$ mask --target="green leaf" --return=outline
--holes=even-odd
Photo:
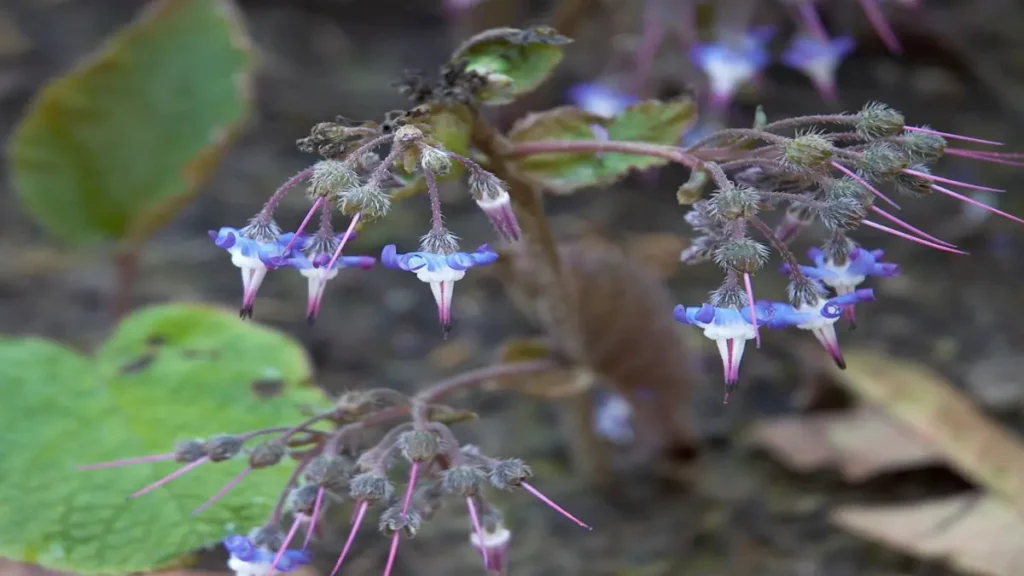
[[[563,107],[527,116],[514,125],[507,138],[515,144],[560,140],[574,140],[597,141],[604,136],[607,140],[639,142],[677,146],[684,133],[696,122],[696,104],[686,97],[668,101],[644,101],[631,106],[616,117],[610,119],[593,115],[574,107]],[[556,193],[570,193],[583,188],[611,184],[634,170],[641,170],[666,164],[668,160],[657,157],[618,153],[571,153],[560,152],[529,155],[516,162],[524,173],[538,180],[550,191]]]
[[[52,235],[68,243],[127,240],[135,243],[152,235],[191,199],[238,132],[250,108],[252,54],[249,39],[232,0],[157,0],[135,21],[114,35],[102,49],[64,76],[53,81],[41,91],[13,135],[8,150],[15,187],[26,210]]]
[[[455,51],[451,61],[467,60],[467,69],[478,72],[496,81],[493,89],[480,96],[483,102],[490,105],[501,105],[511,103],[518,97],[534,90],[548,77],[562,60],[564,47],[573,41],[549,27],[536,27],[531,29],[499,28],[484,31],[471,38]],[[504,85],[498,78],[509,84]]]
[[[285,465],[253,472],[221,500],[196,517],[190,513],[244,468],[242,457],[222,463],[206,463],[161,488],[132,500],[127,496],[178,468],[171,462],[76,472],[75,466],[172,451],[176,441],[294,424],[305,418],[303,408],[327,406],[325,397],[309,384],[311,367],[302,346],[282,333],[237,319],[233,313],[196,305],[171,304],[145,309],[125,319],[92,359],[42,339],[0,339],[0,467],[0,556],[79,574],[124,574],[168,567],[199,548],[216,542],[233,530],[244,531],[265,521],[291,470]]]

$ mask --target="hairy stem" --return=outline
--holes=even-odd
[[[304,470],[321,451],[323,447],[316,447],[303,455],[302,459],[296,465],[271,513],[268,523],[272,525],[276,525],[280,521],[288,498],[292,490],[297,484],[299,478]]]
[[[852,124],[857,122],[857,116],[846,114],[836,114],[832,115],[817,115],[789,118],[769,123],[762,128],[764,131],[774,131],[798,128],[811,126],[817,124]]]
[[[286,196],[289,191],[311,175],[313,170],[313,166],[310,166],[294,175],[281,185],[267,201],[258,216],[259,219],[265,222],[269,222],[273,216],[273,212],[281,200]]]
[[[763,130],[735,128],[736,129],[726,129],[715,132],[693,144],[685,149],[686,152],[691,153],[712,143],[724,140],[745,140],[752,139],[762,141],[771,144],[786,144],[791,139],[778,135],[769,133]]]
[[[432,171],[424,166],[422,170],[427,187],[431,210],[432,231],[440,237],[444,231],[443,217],[441,207],[440,194],[437,181]]]
[[[584,140],[553,140],[521,143],[512,145],[506,154],[507,157],[516,158],[542,154],[565,153],[606,153],[610,152],[627,153],[660,158],[685,165],[692,168],[700,164],[701,159],[677,147],[639,142]]]

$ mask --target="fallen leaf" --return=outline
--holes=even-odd
[[[835,525],[865,538],[919,558],[942,561],[963,572],[985,576],[1020,576],[1024,571],[1024,521],[1012,506],[1000,498],[968,494],[920,503],[879,506],[846,505],[832,511],[831,520]]]
[[[846,354],[848,370],[831,369],[835,379],[862,399],[885,409],[889,415],[912,431],[942,454],[951,467],[997,496],[1004,498],[1024,516],[1024,445],[1019,439],[976,408],[968,397],[956,389],[940,375],[923,365],[895,358],[879,352],[857,350]]]
[[[848,411],[774,418],[755,423],[750,433],[750,439],[754,445],[762,448],[792,470],[804,473],[836,468],[847,482],[862,482],[877,475],[942,463],[945,459],[940,451],[877,409],[866,407],[861,407]]]

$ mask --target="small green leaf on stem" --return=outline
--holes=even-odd
[[[480,95],[482,101],[489,105],[503,105],[513,102],[516,98],[534,90],[549,76],[562,59],[564,47],[573,41],[549,27],[536,27],[531,29],[499,28],[484,31],[469,39],[454,52],[452,61],[467,60],[467,69],[481,74],[490,80],[491,87]]]
[[[250,40],[232,0],[158,0],[145,9],[139,18],[115,34],[101,50],[42,90],[17,128],[8,146],[14,184],[25,209],[52,235],[68,243],[107,241],[139,242],[151,236],[195,194],[239,130],[250,108],[253,58]]]

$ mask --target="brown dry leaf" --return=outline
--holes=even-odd
[[[832,468],[837,468],[847,482],[860,482],[884,473],[920,467],[943,462],[943,454],[877,409],[860,407],[849,411],[775,418],[756,423],[750,433],[750,440],[790,468],[798,472],[809,472]]]
[[[952,567],[963,572],[985,576],[1019,576],[1024,574],[1024,520],[1005,500],[992,496],[964,495],[905,505],[881,506],[847,505],[834,510],[830,520],[839,527],[886,546],[921,558],[945,561]]]
[[[679,271],[679,264],[681,252],[689,245],[689,241],[682,237],[667,233],[649,233],[632,235],[625,241],[624,250],[627,256],[642,264],[663,279],[670,278]]]
[[[848,370],[833,369],[833,377],[864,400],[884,408],[890,415],[944,455],[949,464],[962,474],[1006,501],[1024,517],[1024,445],[1018,438],[975,408],[969,398],[954,388],[940,375],[920,364],[897,359],[879,352],[860,350],[846,354]]]

